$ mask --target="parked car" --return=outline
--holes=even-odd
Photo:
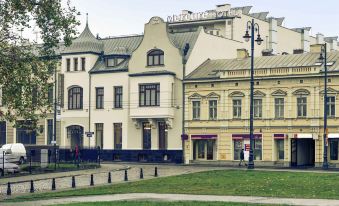
[[[4,150],[5,152],[5,159],[10,163],[14,163],[23,164],[27,159],[26,150],[23,144],[19,143],[14,143],[16,144],[6,144],[1,147],[0,152],[0,156],[2,156],[3,152]]]
[[[0,175],[1,177],[3,173],[5,174],[12,173],[12,174],[20,172],[20,167],[16,164],[8,162],[5,158],[4,163],[2,158],[1,156],[0,163]],[[3,166],[4,164],[4,168]]]

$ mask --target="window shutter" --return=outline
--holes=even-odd
[[[58,102],[61,108],[65,107],[64,106],[64,74],[58,74]]]

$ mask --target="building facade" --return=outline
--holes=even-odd
[[[254,127],[254,159],[256,165],[289,167],[290,166],[321,166],[323,161],[323,139],[324,131],[323,127],[324,109],[324,65],[319,62],[320,45],[313,45],[310,53],[305,54],[286,55],[255,58]],[[239,163],[241,149],[245,150],[245,159],[248,159],[250,141],[249,137],[250,65],[250,58],[243,54],[244,50],[239,50],[239,58],[226,60],[208,60],[187,77],[185,85],[186,91],[185,98],[187,102],[187,111],[185,117],[186,122],[185,127],[189,137],[185,145],[186,151],[185,156],[191,163],[197,162],[202,163],[211,162],[230,165],[235,165]],[[338,65],[339,52],[330,52],[328,56],[329,77],[328,82],[328,159],[332,167],[337,167],[338,159],[339,117],[336,111],[338,104],[337,98],[338,94]]]

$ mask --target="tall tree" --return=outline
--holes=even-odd
[[[69,0],[28,0],[0,0],[0,85],[2,102],[3,108],[0,104],[0,120],[6,120],[15,123],[18,118],[28,120],[32,127],[36,127],[39,119],[46,116],[47,113],[52,110],[52,104],[48,99],[48,92],[53,84],[52,79],[54,71],[58,63],[56,56],[56,52],[59,46],[67,46],[71,44],[71,40],[76,34],[76,26],[80,24],[76,18],[79,14],[74,7],[72,7]],[[39,44],[22,35],[23,31],[31,30],[33,25],[38,29],[39,35],[43,43]]]

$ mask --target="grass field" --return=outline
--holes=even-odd
[[[159,202],[151,201],[153,202],[147,201],[121,201],[117,202],[89,203],[75,203],[64,205],[57,205],[60,206],[137,206],[135,205],[142,206],[261,206],[258,204],[249,204],[235,203],[215,202],[194,202],[190,201],[184,202]],[[265,204],[265,206],[271,206],[266,204]]]
[[[161,193],[184,194],[225,195],[248,196],[280,197],[301,198],[339,199],[339,174],[321,173],[285,172],[251,171],[236,170],[215,171],[203,172],[172,177],[168,177],[141,181],[89,188],[64,191],[59,192],[34,194],[27,196],[16,197],[13,201],[19,201],[43,199],[48,199],[58,197],[79,196],[130,193]]]

